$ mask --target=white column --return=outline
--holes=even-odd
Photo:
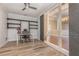
[[[62,41],[61,37],[62,25],[62,19],[61,21],[62,16],[61,5],[61,3],[58,8],[59,8],[59,13],[57,21],[57,27],[58,39],[58,43],[59,47],[62,47]]]
[[[49,13],[47,13],[47,40],[49,43]]]

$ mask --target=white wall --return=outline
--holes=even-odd
[[[8,13],[8,17],[11,18],[16,19],[27,20],[31,20],[35,21],[36,20],[37,22],[37,18],[28,16],[21,15],[12,13]]]
[[[37,34],[39,41],[40,39],[40,16],[38,19],[38,34]]]
[[[8,16],[8,18],[18,19],[23,20],[27,20],[38,21],[39,22],[39,18],[36,18],[28,16],[21,15],[17,14],[9,13]],[[8,29],[8,41],[14,41],[18,39],[17,30],[15,29]],[[40,29],[37,30],[33,29],[32,31],[31,29],[31,33],[33,37],[33,38],[38,39],[39,39],[40,36],[38,35],[40,35],[39,30]],[[24,22],[22,22],[21,26],[22,26],[21,30],[22,29],[26,27],[28,30],[28,26],[27,28],[28,24]],[[39,26],[38,28],[40,28]],[[38,24],[39,24],[40,23],[38,23]]]
[[[7,42],[6,37],[7,39],[7,20],[6,17],[7,19],[7,14],[3,8],[3,7],[0,6],[0,47],[1,47]]]

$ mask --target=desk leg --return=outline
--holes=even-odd
[[[18,35],[17,41],[17,45],[18,47],[20,36],[21,35]]]

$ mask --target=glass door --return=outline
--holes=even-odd
[[[61,7],[62,15],[61,19],[62,21],[61,22],[62,28],[61,31],[62,29],[61,33],[62,43],[62,48],[67,49],[65,50],[69,50],[69,13],[68,4],[63,4]]]
[[[66,4],[62,3],[64,4],[59,4],[54,8],[50,10],[47,14],[47,25],[48,23],[47,30],[47,41],[59,47],[68,51],[69,49],[69,16],[68,12],[69,14],[68,9],[68,4]]]
[[[50,11],[48,14],[48,41],[53,44],[58,45],[58,36],[57,23],[59,15],[59,8],[56,7],[55,9]]]

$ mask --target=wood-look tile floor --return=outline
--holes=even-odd
[[[4,46],[5,47],[0,48],[0,56],[66,56],[64,54],[50,47],[46,44],[44,42],[38,41],[39,42],[35,42],[33,45],[33,42],[19,43],[17,47],[16,42],[7,42],[9,43]]]

